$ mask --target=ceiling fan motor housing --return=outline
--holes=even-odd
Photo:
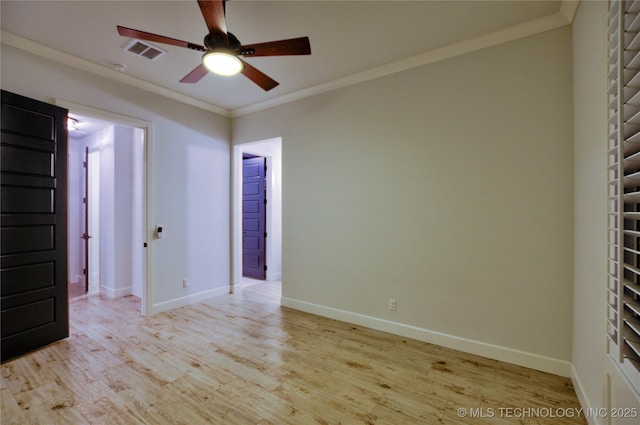
[[[204,45],[208,51],[222,51],[237,55],[252,55],[255,51],[251,48],[241,50],[241,43],[235,35],[229,32],[227,34],[229,43],[225,44],[223,37],[217,34],[207,34],[204,39]]]

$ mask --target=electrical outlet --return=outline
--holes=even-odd
[[[189,287],[189,283],[188,279],[184,278],[186,279],[183,279],[182,283],[182,287],[184,288],[188,288]]]
[[[395,299],[389,299],[388,302],[388,309],[392,311],[396,311],[397,305],[397,303]]]

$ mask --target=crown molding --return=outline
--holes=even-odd
[[[0,42],[4,44],[81,70],[134,87],[142,89],[180,102],[221,115],[226,117],[230,117],[230,111],[225,109],[166,88],[123,73],[61,51],[41,44],[6,31],[2,30],[0,33]]]
[[[227,117],[233,118],[267,109],[320,94],[440,61],[559,28],[572,23],[580,0],[562,0],[559,11],[555,14],[523,23],[501,30],[479,36],[371,69],[300,90],[278,97],[231,110],[226,109],[120,72],[49,47],[5,31],[0,31],[0,42],[33,54],[113,80],[167,97],[180,102]]]
[[[312,96],[393,74],[476,51],[566,26],[571,23],[564,13],[559,12],[554,14],[466,40],[368,70],[301,90],[282,96],[232,110],[230,112],[232,118],[256,112]],[[577,8],[577,1],[566,1],[562,3],[576,3]],[[575,7],[571,13],[575,13]]]

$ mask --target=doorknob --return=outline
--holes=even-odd
[[[93,237],[85,233],[80,237],[83,239],[87,240]]]

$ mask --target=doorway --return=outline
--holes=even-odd
[[[82,134],[70,128],[70,132],[75,131],[76,134],[69,136],[68,154],[68,173],[69,177],[68,196],[68,224],[69,298],[72,299],[91,294],[99,293],[100,255],[100,150],[90,151]]]
[[[243,171],[243,157],[262,157],[266,163],[265,185],[267,202],[265,211],[266,217],[264,228],[267,235],[264,245],[266,249],[265,263],[266,267],[266,282],[280,282],[282,278],[282,181],[281,138],[274,138],[261,141],[235,145],[233,153],[233,247],[233,275],[231,289],[232,294],[235,289],[261,281],[245,277],[243,271],[245,259],[243,251],[243,188],[244,184]]]
[[[142,315],[146,315],[149,289],[147,284],[148,250],[146,242],[147,216],[147,177],[149,172],[147,158],[150,124],[139,120],[81,106],[58,103],[69,109],[69,116],[76,120],[69,132],[69,173],[68,220],[70,224],[69,235],[69,288],[81,287],[84,295],[97,294],[113,298],[132,295],[140,298]]]

